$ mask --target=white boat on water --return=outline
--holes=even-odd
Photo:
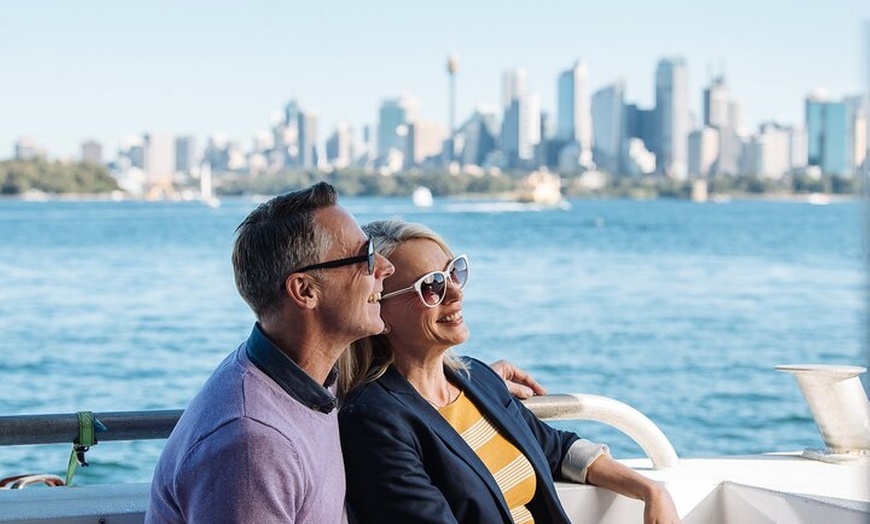
[[[420,207],[431,207],[434,202],[433,196],[430,189],[424,186],[419,186],[412,192],[412,200],[415,206]]]
[[[636,441],[648,457],[621,461],[667,486],[685,524],[744,524],[795,523],[854,524],[870,522],[870,405],[858,375],[867,369],[855,366],[800,365],[777,368],[795,375],[826,445],[822,450],[802,450],[743,456],[680,459],[664,434],[643,414],[616,400],[593,395],[550,395],[532,399],[526,403],[542,420],[577,419],[599,421],[619,429]],[[142,523],[149,494],[148,483],[128,484],[0,490],[0,522],[31,523]],[[557,483],[558,492],[573,523],[642,523],[642,503],[593,486]],[[107,414],[99,416],[108,429],[101,440],[121,440],[137,438],[165,438],[181,411],[138,414]],[[0,445],[55,442],[64,425],[48,416],[0,417]]]
[[[213,191],[211,166],[208,162],[204,162],[200,172],[200,195],[203,203],[212,208],[216,208],[220,206],[220,201]]]

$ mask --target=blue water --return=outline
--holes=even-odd
[[[473,272],[465,294],[464,313],[473,335],[460,351],[490,361],[505,357],[530,371],[552,392],[581,392],[615,397],[643,411],[662,428],[682,457],[822,447],[821,439],[792,377],[772,370],[780,363],[833,363],[866,365],[865,251],[862,236],[863,204],[850,202],[819,206],[797,203],[749,201],[702,205],[679,201],[573,201],[570,210],[535,211],[509,204],[457,200],[439,201],[432,209],[418,209],[401,199],[346,199],[343,203],[363,221],[397,215],[424,222],[443,234],[456,252],[469,253]],[[194,203],[0,201],[0,415],[183,408],[220,360],[248,335],[253,317],[234,289],[229,255],[235,227],[256,203],[237,199],[214,209]],[[163,441],[100,443],[87,454],[92,466],[76,473],[79,484],[149,480]],[[0,476],[29,472],[64,472],[69,445],[0,447]],[[642,455],[630,439],[602,424],[558,423],[587,437],[608,442],[618,458]]]

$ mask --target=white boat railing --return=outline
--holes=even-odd
[[[651,461],[654,469],[662,469],[677,466],[679,461],[676,451],[662,431],[647,417],[639,411],[624,403],[611,398],[588,394],[558,394],[530,398],[523,402],[540,420],[588,420],[600,422],[615,428],[623,432],[638,444]]]

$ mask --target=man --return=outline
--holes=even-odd
[[[339,205],[334,187],[322,182],[308,188],[278,196],[256,208],[238,227],[232,258],[237,289],[258,319],[247,341],[222,362],[189,405],[167,441],[155,471],[146,518],[148,523],[223,522],[339,523],[346,520],[344,507],[345,477],[337,425],[336,400],[330,390],[335,378],[334,364],[350,342],[383,331],[379,301],[384,279],[394,272],[390,262],[378,255],[350,213]],[[507,363],[498,363],[504,377],[524,382],[511,388],[522,396],[543,391],[531,378]]]

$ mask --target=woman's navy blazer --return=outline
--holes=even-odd
[[[398,371],[391,367],[379,380],[356,389],[348,396],[339,414],[340,431],[347,478],[347,498],[350,512],[361,524],[388,523],[510,523],[512,519],[501,491],[486,466],[453,428],[413,387]],[[570,446],[578,438],[574,433],[559,431],[540,421],[509,393],[502,378],[485,364],[474,359],[465,359],[471,374],[457,373],[445,367],[449,380],[463,391],[502,434],[524,454],[533,466],[537,479],[536,494],[529,507],[537,522],[570,523],[558,499],[553,480],[560,477],[561,463]]]

